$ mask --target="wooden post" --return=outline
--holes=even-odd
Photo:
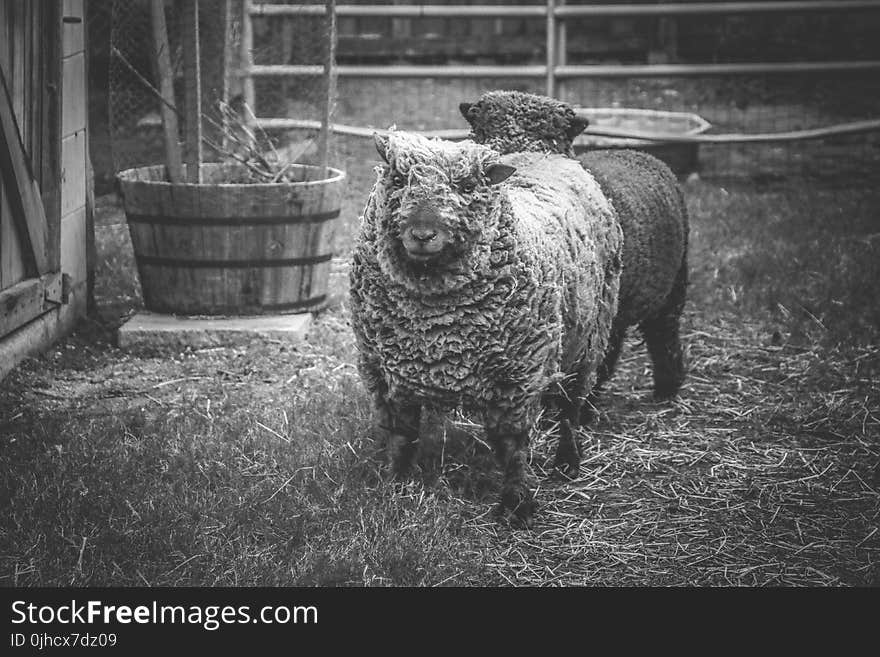
[[[187,172],[187,182],[201,184],[202,139],[201,116],[201,81],[198,12],[198,0],[182,3],[182,36],[185,89],[186,121],[185,129],[187,148],[186,154]]]
[[[293,64],[293,53],[294,25],[292,17],[281,17],[281,24],[282,50],[282,63],[287,64]],[[287,101],[290,96],[290,77],[283,77],[281,81],[281,97],[286,105]],[[288,109],[286,106],[282,109],[286,113]]]
[[[556,20],[556,44],[557,54],[556,63],[564,66],[567,62],[567,49],[566,45],[567,33],[567,20],[564,16]],[[562,7],[566,4],[566,0],[556,0],[556,7]]]
[[[236,48],[234,31],[239,4],[233,0],[225,0],[225,6],[223,60],[223,83],[222,102],[228,104],[237,93],[241,93],[241,85],[243,81],[241,75],[241,48]],[[229,139],[229,120],[226,112],[219,112],[222,129],[221,145],[223,150],[228,152],[230,148]]]
[[[97,261],[97,253],[95,223],[95,198],[94,169],[90,152],[90,147],[92,132],[88,118],[88,107],[87,105],[85,121],[86,128],[85,133],[86,183],[85,225],[86,233],[86,311],[89,316],[94,315],[97,308],[95,294],[95,288]],[[83,26],[83,36],[85,64],[86,73],[90,70],[90,50],[88,46],[90,36],[87,17],[90,8],[86,3],[84,7]],[[57,259],[60,266],[60,252]],[[62,28],[62,42],[63,40],[63,26]]]
[[[556,21],[556,64],[564,67],[567,63],[567,21],[564,17]],[[564,79],[558,81],[559,90],[557,94],[559,98],[564,100]],[[565,0],[556,0],[557,6],[565,5]]]
[[[199,0],[199,54],[201,82],[202,132],[202,162],[212,157],[205,154],[212,151],[208,143],[222,144],[223,130],[217,128],[223,121],[218,105],[219,101],[228,102],[227,75],[227,38],[230,4],[231,0]]]
[[[151,10],[155,66],[160,81],[160,93],[163,101],[160,105],[164,130],[166,157],[166,167],[170,182],[175,183],[182,182],[182,160],[177,117],[176,112],[171,108],[175,106],[173,87],[173,71],[171,67],[163,0],[151,0]]]
[[[392,32],[391,37],[395,40],[402,40],[410,38],[412,35],[412,29],[411,20],[407,18],[391,18],[391,24]],[[406,0],[393,0],[393,4],[396,5],[406,4]]]
[[[331,124],[336,87],[336,70],[335,61],[337,34],[336,17],[336,5],[335,0],[326,0],[327,49],[324,63],[325,89],[325,101],[319,140],[319,163],[320,169],[325,178],[329,176],[328,168],[329,164],[329,151]]]
[[[545,90],[546,95],[552,97],[555,93],[555,77],[556,55],[555,43],[556,35],[555,4],[555,0],[546,0],[546,69],[547,67],[546,76]]]
[[[253,77],[251,71],[253,64],[253,29],[251,13],[251,0],[242,0],[242,9],[241,55],[240,59],[241,75],[241,82],[243,99],[250,111],[245,111],[243,117],[245,122],[249,124],[253,122],[252,116],[256,116],[257,110],[255,100],[255,91]]]

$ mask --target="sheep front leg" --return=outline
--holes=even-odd
[[[513,428],[487,424],[487,438],[494,449],[504,475],[499,511],[504,514],[511,513],[513,524],[525,527],[530,527],[536,507],[533,494],[527,483],[527,449],[529,441],[529,432],[528,425],[524,428]]]
[[[421,406],[417,404],[389,402],[380,397],[377,401],[377,409],[376,422],[378,428],[385,437],[385,451],[386,463],[392,476],[399,479],[407,476],[410,472],[416,451],[421,417]]]

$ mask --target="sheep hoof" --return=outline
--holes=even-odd
[[[569,431],[564,434],[560,437],[554,462],[554,473],[569,480],[578,478],[580,471],[580,465],[582,458],[582,448],[576,436]]]
[[[580,456],[573,458],[557,456],[554,463],[553,478],[562,478],[568,480],[574,480],[578,478],[580,474]]]
[[[387,478],[392,481],[399,482],[406,482],[412,479],[416,473],[416,467],[411,458],[406,457],[404,458],[397,458],[392,460],[388,463],[386,468]]]
[[[679,371],[655,378],[653,389],[653,397],[655,401],[667,401],[675,397],[678,393],[685,379],[685,374]]]
[[[389,433],[385,450],[386,469],[389,477],[398,480],[404,480],[409,478],[414,464],[416,449],[416,441],[408,437],[393,433]]]
[[[680,387],[680,384],[673,383],[672,384],[656,386],[653,393],[653,401],[662,402],[668,401],[676,397]]]
[[[578,424],[583,427],[589,426],[595,423],[598,417],[598,411],[592,406],[585,404],[582,408],[579,415]]]
[[[498,505],[497,512],[500,516],[506,518],[511,527],[519,529],[529,529],[533,524],[533,518],[537,508],[537,505],[529,491],[516,488],[511,488],[503,491],[500,504]]]

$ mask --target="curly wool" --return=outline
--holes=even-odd
[[[571,107],[565,103],[551,98],[518,91],[492,91],[484,93],[476,103],[464,103],[459,107],[471,126],[470,138],[475,142],[489,146],[501,153],[524,152],[540,152],[564,154],[573,157],[573,139],[587,126],[587,121],[579,118]]]
[[[623,326],[631,326],[661,310],[669,297],[686,257],[688,241],[688,217],[684,198],[675,176],[667,165],[652,155],[634,150],[589,151],[578,159],[596,179],[616,210],[624,233],[623,267],[618,315]]]
[[[629,150],[597,150],[581,156],[580,162],[596,179],[617,213],[624,235],[623,270],[620,286],[619,323],[630,326],[663,310],[686,258],[688,235],[688,219],[684,198],[675,176],[664,162],[644,152]],[[572,156],[572,132],[580,131],[574,122],[576,114],[567,104],[548,97],[519,92],[493,91],[482,95],[467,116],[475,141],[487,144],[502,153],[528,152],[557,153]]]
[[[494,151],[471,142],[453,143],[392,131],[387,143],[387,165],[377,168],[377,178],[364,213],[351,268],[352,323],[360,354],[360,370],[368,388],[387,400],[425,405],[446,410],[457,407],[484,413],[488,422],[527,427],[539,410],[539,397],[564,375],[586,369],[588,381],[594,382],[617,307],[622,236],[611,208],[595,179],[575,162],[561,156],[524,154],[501,159]],[[411,207],[430,198],[454,236],[453,247],[439,262],[426,266],[410,261],[400,243],[401,222]],[[486,167],[500,161],[518,168],[506,182],[491,186],[486,179]],[[458,183],[465,178],[478,182],[471,193],[462,192]],[[396,189],[393,181],[401,175],[406,184]]]

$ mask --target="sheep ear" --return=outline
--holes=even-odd
[[[589,121],[585,118],[576,115],[570,122],[566,132],[567,136],[571,139],[573,139],[582,133],[589,125]]]
[[[383,161],[388,162],[388,138],[383,136],[378,133],[373,133],[373,137],[376,148]]]
[[[505,164],[494,164],[486,169],[485,173],[490,185],[495,185],[501,183],[512,175],[516,170],[516,168]]]
[[[466,120],[470,121],[469,112],[472,107],[473,107],[473,103],[465,102],[459,103],[459,110],[462,115]]]

